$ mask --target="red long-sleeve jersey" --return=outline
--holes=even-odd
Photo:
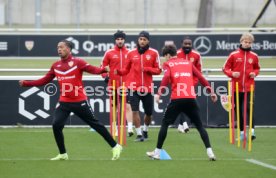
[[[175,57],[170,59],[166,62],[163,64],[164,68],[164,75],[159,88],[158,90],[158,94],[160,95],[164,92],[165,88],[168,84],[171,84],[171,99],[192,98],[196,98],[193,76],[196,76],[199,80],[202,85],[206,87],[208,92],[213,92],[208,81],[207,81],[197,69],[190,61]]]
[[[193,50],[188,54],[185,53],[182,48],[181,48],[177,50],[177,57],[183,59],[191,61],[195,67],[196,67],[198,71],[202,72],[202,64],[200,52],[199,54],[197,51]],[[198,79],[195,75],[194,77],[194,84],[197,85],[198,83]]]
[[[139,53],[136,47],[135,49],[131,50],[127,55],[127,62],[126,67],[122,70],[118,70],[118,74],[120,75],[124,75],[128,74],[127,84],[128,88],[135,91],[152,93],[154,88],[153,89],[152,75],[159,75],[161,72],[160,61],[159,56],[159,52],[152,48],[147,49],[144,54],[139,54]]]
[[[126,59],[128,51],[129,51],[125,46],[121,48],[120,49],[116,44],[114,48],[107,51],[106,52],[103,58],[101,66],[101,67],[105,68],[103,67],[109,66],[110,70],[109,76],[109,80],[108,85],[111,86],[112,86],[112,81],[115,80],[116,82],[116,88],[121,87],[123,82],[126,82],[127,75],[123,76],[119,76],[114,74],[114,70],[122,70],[126,65],[127,64]],[[108,77],[106,76],[109,74],[105,73],[101,75],[104,77]]]
[[[31,81],[23,81],[23,86],[27,87],[36,86],[41,86],[46,84],[50,82],[56,77],[59,85],[60,93],[59,101],[64,102],[77,102],[82,101],[87,99],[87,98],[83,85],[82,78],[83,72],[87,72],[93,74],[100,74],[106,71],[104,70],[106,69],[96,67],[89,64],[83,60],[82,59],[73,57],[71,55],[66,59],[61,59],[54,63],[51,67],[47,74],[43,77],[37,80]]]
[[[250,91],[250,87],[251,85],[255,86],[255,82],[253,77],[252,79],[249,74],[252,72],[254,72],[256,76],[259,74],[260,67],[259,62],[258,55],[255,53],[251,51],[245,51],[241,49],[238,49],[230,54],[223,67],[223,71],[227,76],[231,78],[234,83],[238,82],[239,88],[239,92],[248,92]],[[232,74],[234,73],[232,72],[240,72],[240,76],[237,78],[233,78]],[[234,87],[234,92],[236,89],[236,87]]]

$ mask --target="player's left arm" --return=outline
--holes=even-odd
[[[164,91],[166,86],[168,86],[170,82],[170,74],[171,72],[169,67],[168,66],[164,66],[164,75],[160,84],[160,86],[158,90],[158,95],[162,95],[162,94]]]
[[[110,62],[110,59],[108,51],[107,52],[106,51],[102,60],[100,68],[106,68],[104,67],[109,66]],[[101,75],[104,79],[105,77],[105,82],[107,79],[107,82],[109,78],[107,77],[109,77],[108,73],[102,73]]]
[[[165,86],[166,87],[169,85],[170,81],[170,68],[168,67],[164,67],[165,71],[164,69],[164,75],[161,82],[159,89],[158,87],[158,91],[157,93],[154,97],[154,98],[157,104],[158,102],[159,104],[160,98],[160,97],[165,90]]]
[[[253,71],[254,69],[255,76],[259,75],[260,69],[259,59],[258,56],[257,56],[255,61],[253,65]]]
[[[198,55],[198,59],[195,65],[195,66],[198,70],[199,71],[202,73],[202,62],[201,55]]]
[[[214,91],[211,87],[209,83],[197,69],[193,64],[193,68],[192,71],[193,69],[193,74],[198,77],[199,80],[201,84],[205,87],[206,87],[208,93],[209,92],[211,94],[211,98],[213,102],[216,102],[217,100],[217,96]]]

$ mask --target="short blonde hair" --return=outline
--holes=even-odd
[[[247,32],[245,33],[243,33],[240,39],[240,43],[241,42],[246,39],[251,40],[249,41],[254,42],[254,37],[251,33]]]

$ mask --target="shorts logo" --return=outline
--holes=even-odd
[[[28,51],[31,51],[33,49],[34,45],[34,41],[25,41],[25,46]]]

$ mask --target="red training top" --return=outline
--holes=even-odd
[[[170,83],[172,92],[171,93],[171,99],[192,98],[196,98],[196,96],[194,86],[193,76],[196,76],[199,80],[202,85],[206,87],[208,92],[213,92],[211,88],[209,83],[195,67],[190,61],[179,58],[173,57],[163,64],[164,68],[164,75],[159,88],[158,93],[161,96],[164,91],[165,87]]]
[[[139,54],[138,49],[136,48],[132,50],[127,54],[127,62],[126,67],[122,70],[118,70],[118,74],[120,75],[124,75],[128,74],[127,84],[128,88],[132,90],[141,92],[152,93],[154,88],[153,87],[152,75],[158,75],[163,71],[161,71],[159,55],[158,51],[152,48],[147,49],[144,54]]]
[[[201,72],[202,70],[202,64],[200,52],[199,54],[197,51],[193,50],[188,54],[185,53],[182,48],[178,50],[177,51],[177,57],[180,58],[188,60],[192,62],[193,64],[197,69],[197,70]],[[194,76],[194,84],[197,85],[198,83],[198,78]]]
[[[73,57],[71,55],[66,59],[61,59],[54,63],[51,67],[47,74],[43,77],[37,80],[31,81],[25,81],[23,82],[23,86],[29,87],[34,86],[41,86],[46,84],[52,81],[55,77],[57,78],[60,90],[60,96],[59,101],[64,102],[77,102],[82,101],[87,99],[86,93],[85,93],[82,80],[82,75],[84,71],[93,74],[100,74],[105,72],[105,69],[96,67],[89,64],[83,60],[82,59]]]
[[[236,83],[237,82],[238,82],[239,88],[239,92],[248,92],[250,91],[250,87],[252,84],[254,89],[255,81],[254,83],[254,78],[251,78],[249,74],[252,72],[254,72],[256,76],[259,74],[260,69],[259,60],[257,54],[251,51],[245,51],[241,49],[238,49],[230,54],[223,67],[223,71],[228,77],[232,78],[232,82]],[[233,72],[240,72],[240,76],[237,78],[233,78],[233,75],[232,77]],[[236,87],[234,87],[234,92],[236,89]]]
[[[126,80],[127,76],[119,76],[114,74],[114,70],[122,70],[126,65],[127,64],[126,59],[128,51],[128,49],[124,46],[121,48],[119,48],[116,44],[114,48],[107,51],[106,52],[103,58],[103,60],[101,66],[103,68],[107,66],[111,67],[110,68],[109,76],[109,80],[108,85],[111,86],[112,86],[112,81],[115,80],[116,82],[116,88],[122,86],[122,83],[127,81]],[[101,75],[104,77],[107,77],[108,74],[106,73]]]

